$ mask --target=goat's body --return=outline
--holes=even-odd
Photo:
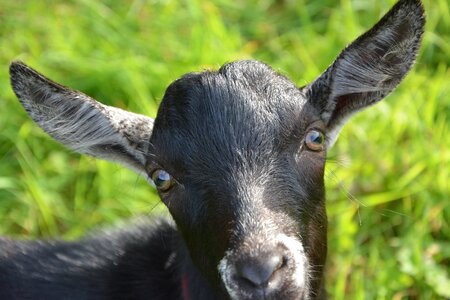
[[[0,299],[19,300],[27,299],[40,300],[62,299],[87,300],[114,299],[183,299],[183,292],[193,295],[192,299],[214,299],[207,284],[192,264],[182,239],[174,226],[165,220],[157,222],[141,222],[124,230],[107,232],[75,242],[51,241],[16,241],[0,238]],[[183,279],[185,286],[183,290]]]

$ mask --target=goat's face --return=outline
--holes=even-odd
[[[167,90],[154,125],[152,119],[103,105],[81,93],[58,85],[21,63],[13,63],[10,68],[12,85],[17,96],[31,117],[55,139],[76,151],[109,160],[118,161],[153,180],[182,233],[194,263],[223,298],[244,299],[313,299],[321,293],[322,269],[326,255],[326,222],[323,175],[326,150],[332,145],[345,121],[354,113],[381,100],[395,88],[412,66],[419,48],[424,25],[423,9],[419,0],[400,0],[379,23],[348,46],[328,69],[312,83],[300,89],[262,63],[243,61],[226,65],[217,72],[189,74],[174,82]]]
[[[231,296],[236,299],[255,299],[263,296],[281,299],[297,299],[310,288],[314,291],[326,257],[326,223],[323,176],[325,157],[325,126],[318,111],[308,103],[302,92],[294,84],[265,65],[254,61],[242,61],[226,65],[218,71],[187,75],[176,81],[168,88],[155,121],[147,170],[161,186],[160,194],[182,232],[194,261],[204,274],[217,284],[219,277]],[[172,176],[160,179],[163,170]]]

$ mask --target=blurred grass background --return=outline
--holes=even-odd
[[[106,104],[153,116],[167,84],[187,72],[220,67],[224,62],[251,58],[265,61],[300,85],[310,82],[327,67],[345,45],[371,26],[394,4],[395,0],[331,0],[195,1],[89,1],[0,1],[0,234],[23,238],[60,237],[74,239],[95,228],[103,227],[137,215],[166,213],[155,192],[143,179],[117,165],[74,154],[60,146],[34,125],[13,95],[9,85],[8,66],[11,60],[20,59],[57,81],[82,91]],[[424,0],[427,16],[426,31],[420,57],[413,71],[387,100],[353,118],[330,153],[327,168],[327,182],[329,225],[329,253],[327,269],[327,289],[332,299],[438,299],[450,297],[450,211],[449,207],[450,155],[450,6],[447,0]]]

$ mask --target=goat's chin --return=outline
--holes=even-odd
[[[293,282],[286,282],[282,288],[276,292],[263,290],[257,290],[247,291],[241,287],[231,287],[227,286],[227,289],[230,299],[235,300],[278,300],[282,299],[285,300],[306,300],[311,299],[308,295],[308,291],[303,287],[296,286]]]
[[[276,293],[272,293],[265,295],[263,291],[258,293],[248,294],[242,293],[242,291],[236,291],[230,298],[233,300],[263,300],[261,299],[268,300],[281,300],[279,299],[288,300],[305,300],[310,298],[304,295],[307,295],[307,293],[299,288],[295,288],[295,290],[289,290]]]

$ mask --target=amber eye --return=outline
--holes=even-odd
[[[162,192],[168,191],[173,185],[174,181],[171,175],[167,172],[161,169],[157,169],[152,173],[151,178],[155,185],[158,190]]]
[[[313,130],[315,129],[309,131],[306,135],[305,140],[305,144],[307,148],[313,151],[321,151],[324,149],[325,143],[325,137],[323,133],[317,130]]]

